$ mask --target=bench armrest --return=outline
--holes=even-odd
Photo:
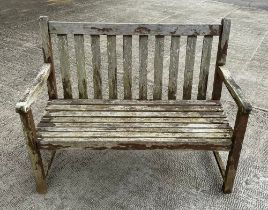
[[[250,103],[247,100],[242,92],[241,88],[238,86],[232,77],[230,71],[224,66],[219,66],[219,74],[221,78],[225,84],[229,92],[235,101],[239,109],[242,113],[250,113],[252,109],[252,107]]]
[[[34,103],[36,101],[38,96],[41,92],[46,84],[51,71],[51,64],[47,63],[46,63],[41,66],[39,74],[38,74],[30,88],[28,88],[22,97],[16,105],[16,112],[22,112],[26,113],[30,108],[33,102]]]

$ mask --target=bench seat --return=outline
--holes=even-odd
[[[232,133],[233,131],[228,122],[219,101],[191,100],[192,101],[184,100],[180,101],[150,100],[145,101],[137,100],[114,100],[82,99],[61,99],[49,101],[46,108],[46,112],[37,127],[38,146],[43,149],[85,148],[96,149],[189,149],[212,150],[230,150]]]

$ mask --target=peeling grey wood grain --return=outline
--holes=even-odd
[[[229,71],[225,66],[220,66],[219,69],[219,74],[226,86],[231,95],[237,104],[241,112],[242,111],[244,113],[250,113],[252,109],[252,107],[244,95],[240,87],[236,84]]]
[[[139,75],[139,99],[144,100],[148,99],[147,98],[147,74],[148,56],[148,36],[144,35],[140,35],[142,36],[139,36]]]
[[[108,75],[109,93],[109,99],[117,99],[117,64],[116,45],[116,36],[114,35],[108,35],[107,38],[107,44],[108,62]]]
[[[41,156],[40,151],[37,147],[37,139],[36,130],[32,113],[31,109],[29,109],[26,113],[20,112],[20,118],[22,123],[24,135],[25,136],[28,153],[30,158],[34,177],[35,179],[36,185],[36,189],[38,193],[45,194],[47,191],[47,186],[45,178],[45,174]]]
[[[43,53],[44,63],[50,63],[51,65],[51,71],[49,76],[47,82],[48,91],[49,99],[54,99],[58,98],[57,89],[57,85],[56,81],[54,63],[53,58],[52,47],[51,38],[49,33],[48,24],[48,17],[46,16],[41,16],[39,19],[39,27],[40,35],[42,43],[42,49]]]
[[[221,28],[222,27],[221,33],[219,37],[218,49],[217,53],[217,57],[214,75],[213,90],[212,95],[212,99],[215,100],[220,100],[221,96],[222,88],[222,82],[223,82],[220,77],[218,70],[219,66],[225,65],[226,61],[227,52],[229,40],[230,30],[231,24],[231,20],[227,19],[222,19],[221,24],[222,24]]]
[[[49,63],[45,63],[47,64],[43,64],[39,72],[33,83],[26,91],[22,97],[16,105],[16,110],[17,112],[21,111],[26,113],[30,108],[31,105],[37,100],[39,95],[42,91],[46,84],[46,83],[51,71],[51,64]]]
[[[185,62],[184,80],[183,91],[183,99],[185,100],[189,100],[191,99],[192,85],[193,78],[193,74],[195,59],[196,43],[197,37],[195,36],[188,36],[187,39],[186,53]]]
[[[47,107],[46,106],[46,110],[60,110],[81,111],[142,111],[140,112],[149,111],[164,111],[168,112],[172,111],[185,112],[197,111],[201,112],[208,111],[213,111],[218,112],[223,111],[222,107],[220,106],[206,106],[202,105],[198,106],[198,105],[193,106],[189,105],[187,106],[183,106],[173,105],[175,106],[167,105],[169,106],[161,105],[152,105],[154,106],[146,105],[114,105],[104,104],[100,105],[96,104],[89,105],[87,104],[83,105],[57,104],[52,104]]]
[[[224,19],[226,18],[222,19],[222,33],[220,39],[219,46],[218,50],[217,63],[219,66],[225,65],[226,61],[227,52],[229,40],[230,31],[231,25],[231,20],[229,19]]]
[[[176,122],[126,122],[122,123],[118,122],[104,122],[100,123],[96,122],[78,122],[80,123],[74,122],[45,122],[41,121],[38,125],[38,128],[42,129],[42,127],[50,127],[64,128],[68,127],[77,128],[111,128],[109,129],[118,128],[145,128],[143,127],[150,128],[167,128],[167,129],[171,128],[178,129],[182,128],[201,129],[201,128],[208,129],[231,129],[230,125],[227,123],[212,123],[208,124],[204,123],[198,123]]]
[[[83,99],[87,99],[88,98],[87,87],[87,76],[85,66],[85,61],[84,42],[84,36],[79,34],[75,34],[74,36],[75,48],[76,57],[77,73],[78,82],[79,98]]]
[[[58,45],[60,64],[61,74],[63,87],[64,97],[66,99],[71,99],[72,97],[72,88],[70,72],[70,64],[69,57],[68,44],[67,35],[58,35]]]
[[[168,93],[168,99],[172,100],[176,100],[177,86],[178,70],[179,58],[180,40],[180,36],[172,36],[171,38],[170,57],[169,74]]]
[[[116,105],[116,104],[120,105],[125,104],[131,105],[129,104],[136,105],[151,105],[149,106],[157,105],[155,106],[162,105],[166,105],[164,106],[172,105],[187,106],[191,105],[192,106],[199,105],[210,106],[214,105],[216,106],[221,105],[220,101],[214,100],[208,100],[204,101],[196,100],[172,100],[174,101],[168,100],[133,100],[135,99],[129,100],[118,100],[94,99],[76,99],[68,100],[62,99],[58,99],[56,100],[48,101],[48,104],[93,104],[97,105],[108,104],[112,104]]]
[[[175,35],[190,36],[195,35],[195,36],[199,35],[203,36],[204,35],[219,35],[221,25],[217,24],[206,24],[202,25],[202,24],[197,25],[167,24],[146,24],[124,23],[101,23],[79,22],[67,22],[49,21],[49,27],[50,33],[54,34],[73,34],[77,33],[79,34],[102,35],[120,35],[118,34],[125,35]]]
[[[207,89],[208,79],[210,64],[211,53],[213,37],[211,36],[205,36],[203,40],[203,44],[201,61],[199,78],[198,91],[197,99],[200,100],[205,100],[206,98]]]
[[[44,116],[42,122],[45,123],[47,122],[52,123],[66,122],[81,123],[135,123],[139,122],[144,123],[159,123],[163,122],[168,123],[191,123],[191,124],[195,123],[212,124],[227,123],[229,122],[225,118],[219,117],[205,118],[201,117],[199,118],[193,117],[195,118],[188,117],[166,118],[168,117],[142,118],[134,118],[112,117],[86,117],[76,116],[78,117],[71,116],[73,117],[59,116],[54,117],[52,116]]]
[[[123,77],[124,85],[124,99],[132,99],[132,36],[123,35],[123,65],[124,73]]]
[[[164,46],[164,36],[158,35],[159,36],[155,36],[155,45],[154,64],[154,79],[153,94],[153,98],[154,100],[158,100],[162,99],[162,89],[163,71],[163,64]]]
[[[91,38],[91,43],[92,59],[93,77],[94,99],[102,99],[102,86],[101,67],[101,62],[100,43],[100,39],[99,35],[92,35]]]

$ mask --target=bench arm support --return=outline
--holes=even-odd
[[[251,104],[248,102],[243,93],[241,89],[236,83],[232,77],[230,71],[224,66],[220,66],[219,65],[218,70],[219,75],[226,86],[229,92],[233,98],[237,105],[239,109],[239,111],[245,114],[247,113],[248,114],[251,112],[252,108]]]
[[[45,63],[41,66],[40,70],[39,74],[38,74],[30,88],[28,88],[22,97],[16,105],[16,112],[20,112],[27,113],[30,109],[31,105],[36,101],[38,96],[46,85],[47,84],[47,80],[50,74],[51,70],[51,64],[49,63]]]

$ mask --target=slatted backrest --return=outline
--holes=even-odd
[[[101,75],[101,70],[102,66],[101,61],[100,38],[101,34],[107,36],[108,87],[109,95],[110,99],[118,99],[117,70],[117,45],[116,43],[118,35],[123,36],[123,77],[124,99],[133,99],[132,73],[133,69],[132,50],[132,44],[133,36],[139,36],[139,67],[138,71],[139,75],[139,99],[143,100],[147,100],[148,86],[147,76],[148,58],[148,40],[150,35],[155,37],[154,59],[153,62],[154,69],[153,96],[153,100],[161,100],[163,89],[163,74],[164,44],[166,35],[171,37],[169,63],[168,99],[172,100],[176,99],[180,47],[180,42],[182,35],[187,37],[185,61],[183,89],[183,99],[188,100],[192,99],[192,86],[197,36],[203,36],[203,44],[200,69],[197,100],[202,100],[206,99],[207,87],[213,36],[220,36],[219,50],[221,41],[223,24],[188,25],[170,24],[114,24],[98,23],[76,22],[65,22],[49,21],[48,26],[49,34],[56,34],[58,38],[58,44],[61,74],[64,93],[64,98],[72,98],[72,86],[70,78],[70,66],[67,35],[70,34],[74,36],[78,83],[79,98],[88,98],[87,87],[87,83],[85,62],[84,35],[90,35],[91,39],[92,66],[93,78],[94,99],[103,99],[102,87],[103,79]]]

